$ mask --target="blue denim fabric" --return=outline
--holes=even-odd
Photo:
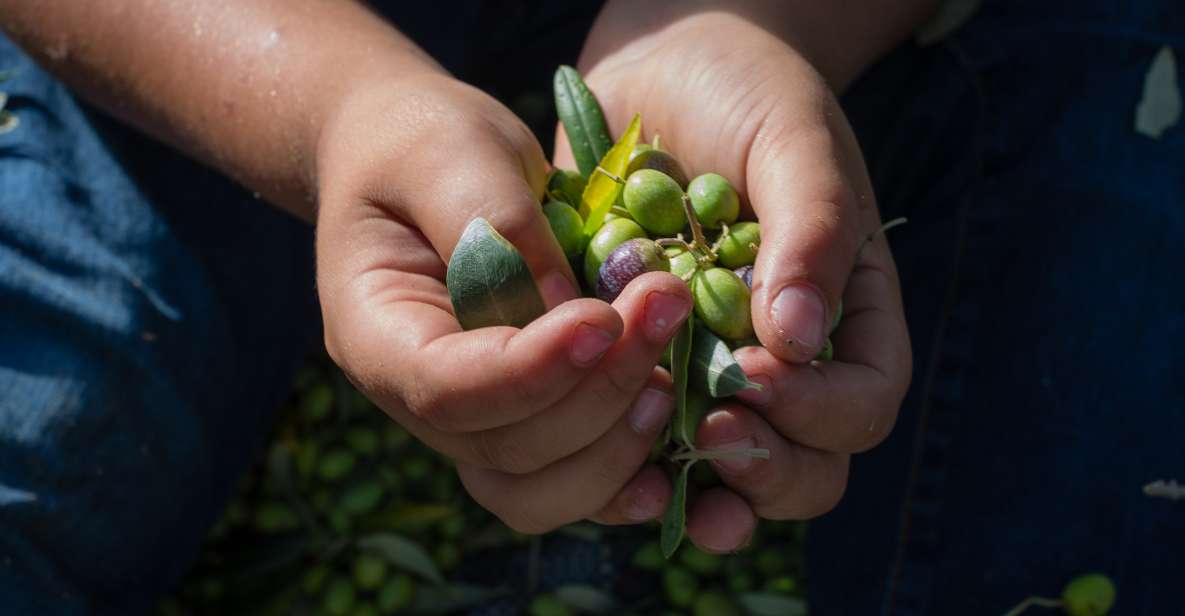
[[[1118,583],[1118,614],[1182,614],[1181,582],[1185,580],[1185,504],[1146,497],[1140,488],[1151,480],[1185,476],[1185,294],[1180,239],[1185,231],[1185,125],[1177,125],[1157,141],[1133,132],[1134,112],[1151,59],[1163,44],[1185,58],[1185,5],[1173,2],[1015,2],[987,2],[972,22],[939,47],[902,49],[870,71],[843,100],[866,154],[884,217],[909,216],[911,223],[889,233],[902,280],[915,357],[914,382],[894,432],[883,446],[854,458],[847,497],[837,510],[813,523],[807,548],[813,614],[1000,614],[1029,595],[1057,596],[1069,578],[1088,571],[1103,571]]]
[[[1152,141],[1130,128],[1145,70],[1159,46],[1170,43],[1185,60],[1185,8],[1165,2],[988,2],[972,22],[940,46],[920,50],[908,44],[870,71],[843,100],[865,150],[884,216],[908,215],[912,223],[891,232],[913,337],[916,377],[895,432],[882,447],[854,458],[848,495],[837,510],[813,523],[807,553],[814,614],[996,614],[1031,594],[1056,595],[1067,578],[1091,569],[1108,573],[1119,583],[1119,614],[1180,613],[1179,583],[1185,579],[1185,505],[1144,497],[1139,488],[1152,479],[1185,476],[1185,320],[1178,238],[1185,236],[1185,124]],[[19,67],[17,79],[2,85],[23,125],[0,139],[0,614],[144,612],[190,565],[205,531],[262,439],[295,365],[317,335],[309,229],[260,204],[224,180],[86,109],[7,42],[0,40],[0,68]],[[513,101],[517,91],[546,82],[556,60],[572,62],[595,5],[577,18],[527,2],[472,3],[446,13],[387,4],[385,12],[455,73]],[[549,139],[549,115],[534,126]]]

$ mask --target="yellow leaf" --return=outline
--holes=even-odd
[[[622,190],[622,186],[612,176],[594,170],[581,197],[580,212],[585,218],[584,233],[590,238],[602,225],[605,217]],[[608,151],[601,161],[599,167],[609,174],[621,178],[627,170],[630,154],[635,147],[640,136],[641,120],[640,114],[636,114],[625,132],[615,145]]]

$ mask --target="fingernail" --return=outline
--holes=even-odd
[[[781,337],[789,344],[803,346],[809,351],[821,348],[825,337],[826,315],[822,296],[814,289],[805,285],[791,285],[782,289],[773,301],[770,312],[771,319]]]
[[[576,366],[584,367],[594,363],[615,343],[615,337],[604,330],[582,322],[576,327],[571,344],[570,358]]]
[[[540,291],[548,308],[553,308],[565,302],[578,297],[578,293],[569,279],[565,275],[558,271],[552,271],[544,276],[540,281]]]
[[[684,298],[656,291],[649,294],[646,299],[644,308],[647,331],[650,338],[655,341],[664,341],[670,337],[671,333],[687,316],[690,310],[689,302]]]
[[[769,404],[773,394],[772,381],[764,375],[754,375],[748,377],[750,381],[761,388],[754,388],[746,387],[735,394],[738,399],[750,405],[758,407],[764,407]]]
[[[639,434],[649,436],[657,433],[667,422],[674,407],[674,397],[664,391],[652,388],[648,388],[642,392],[634,402],[629,411],[628,420],[632,429]]]
[[[749,456],[737,456],[735,457],[729,457],[713,459],[711,463],[726,471],[732,473],[740,473],[746,471],[753,466],[755,459]],[[709,450],[720,450],[751,449],[756,447],[756,440],[752,437],[746,438],[722,444],[712,446]]]

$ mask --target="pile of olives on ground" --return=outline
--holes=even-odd
[[[667,271],[687,281],[692,291],[697,318],[720,337],[735,342],[751,340],[754,335],[749,306],[752,269],[760,242],[760,228],[758,222],[735,222],[740,212],[740,197],[726,178],[712,172],[689,179],[680,162],[671,153],[649,144],[638,144],[631,153],[620,197],[600,228],[584,244],[583,221],[574,204],[579,204],[586,180],[576,171],[556,170],[550,174],[544,212],[559,243],[583,277],[586,289],[600,299],[612,302],[630,281],[648,271]]]

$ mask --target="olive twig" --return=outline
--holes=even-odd
[[[684,194],[682,198],[683,207],[693,235],[694,240],[694,244],[709,252],[714,258],[714,254],[708,244],[702,228],[695,214],[691,204],[690,197]]]
[[[628,210],[622,207],[617,205],[612,205],[610,211],[610,212],[616,215],[626,218],[630,218],[631,216]]]
[[[1063,606],[1062,600],[1034,596],[1026,599],[1003,615],[1004,616],[1017,616],[1029,608],[1034,606],[1050,608],[1059,608]]]
[[[691,251],[693,247],[680,237],[674,238],[662,238],[655,241],[660,246],[665,248],[670,247],[681,248],[687,251]]]
[[[627,182],[623,178],[606,170],[602,167],[598,165],[594,170],[594,172],[598,172],[614,181],[619,184],[623,185]]]

